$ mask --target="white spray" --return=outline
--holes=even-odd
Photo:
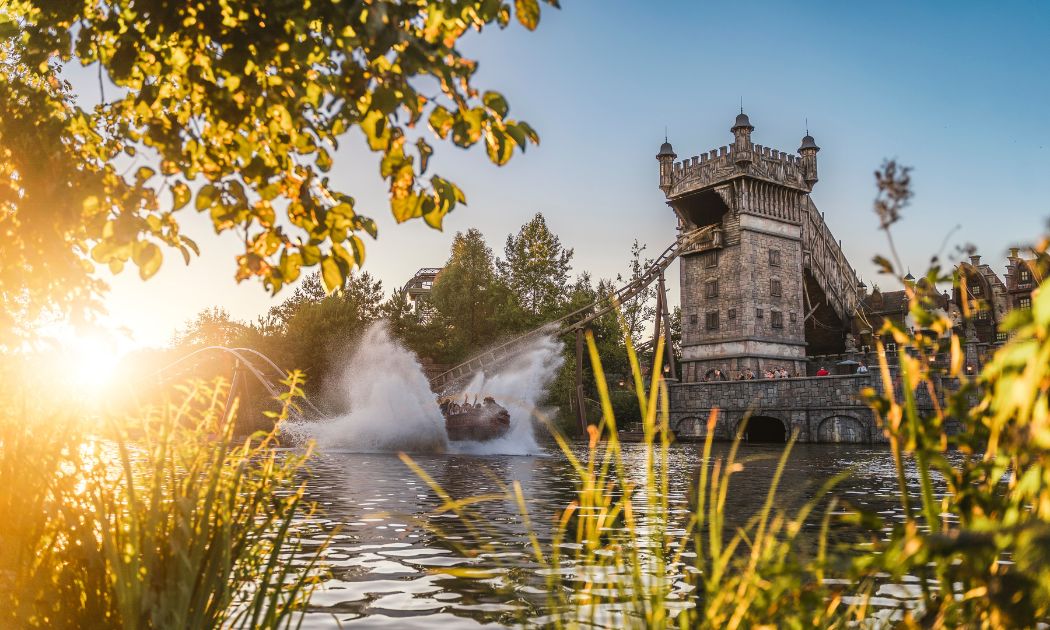
[[[301,440],[313,439],[320,449],[360,452],[460,452],[478,454],[532,454],[540,451],[533,434],[533,417],[536,407],[562,362],[559,344],[551,338],[541,338],[524,348],[506,366],[487,378],[478,373],[458,394],[459,398],[492,396],[511,413],[511,426],[507,434],[500,438],[486,442],[448,442],[444,421],[428,381],[415,355],[392,338],[383,321],[371,326],[364,334],[338,386],[345,392],[350,409],[348,413],[322,421],[289,423],[284,431]]]

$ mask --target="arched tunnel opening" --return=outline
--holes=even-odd
[[[775,418],[764,416],[752,416],[748,421],[744,433],[744,439],[749,442],[762,443],[782,443],[786,442],[787,432],[783,423],[779,420]]]

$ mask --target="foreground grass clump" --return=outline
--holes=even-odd
[[[232,409],[227,409],[224,383],[182,386],[178,401],[144,409],[126,421],[108,421],[101,430],[106,436],[88,435],[82,423],[63,418],[41,419],[25,406],[6,405],[0,417],[0,627],[273,628],[293,626],[312,588],[316,555],[305,553],[291,524],[311,508],[304,503],[302,482],[296,478],[307,456],[274,452],[272,434],[258,434],[239,442],[233,436]],[[291,392],[299,389],[293,376]]]

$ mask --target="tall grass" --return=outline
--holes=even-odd
[[[294,625],[315,581],[316,552],[305,553],[292,526],[296,518],[308,512],[302,480],[297,477],[308,454],[279,453],[273,449],[274,434],[258,434],[239,442],[233,438],[233,409],[227,409],[225,384],[196,382],[180,388],[174,400],[146,408],[130,418],[108,421],[89,434],[83,422],[60,417],[43,420],[35,415],[31,404],[4,407],[0,418],[0,627],[248,628],[282,628]],[[292,375],[283,405],[285,414],[299,388],[299,375]]]

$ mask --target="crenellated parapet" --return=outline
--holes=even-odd
[[[738,159],[743,152],[731,145],[723,146],[678,162],[674,162],[671,168],[671,179],[668,196],[680,195],[738,177],[749,177],[792,188],[804,193],[810,192],[803,170],[801,157],[758,144],[748,143],[746,152],[747,162]]]

